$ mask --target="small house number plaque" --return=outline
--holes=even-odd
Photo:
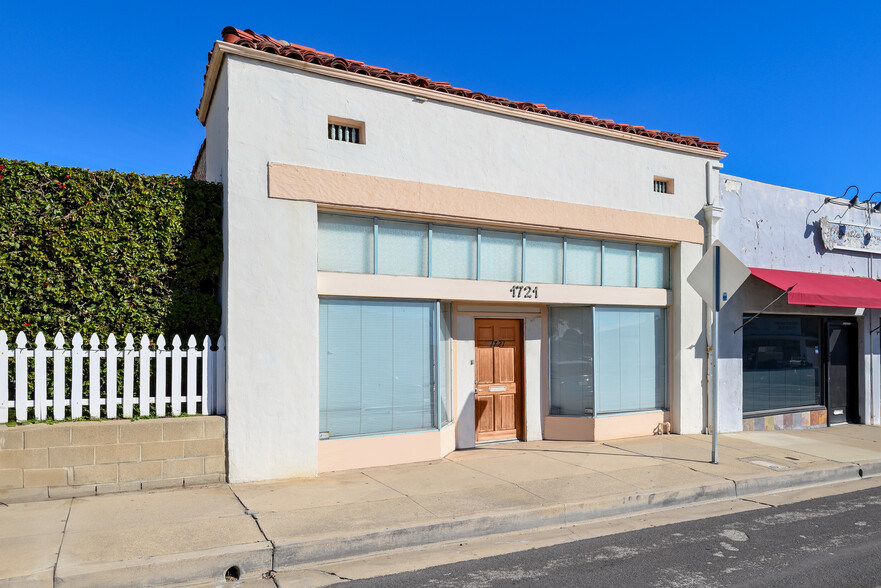
[[[510,289],[511,297],[515,299],[538,299],[538,291],[537,286],[527,285],[513,285]]]

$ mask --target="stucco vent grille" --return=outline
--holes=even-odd
[[[358,144],[364,144],[364,123],[345,119],[340,119],[333,117],[328,117],[328,139],[336,141]]]
[[[653,183],[654,191],[655,193],[672,194],[673,192],[673,180],[669,178],[654,177]]]

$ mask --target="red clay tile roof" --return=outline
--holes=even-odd
[[[599,127],[719,152],[719,143],[702,140],[698,137],[647,129],[641,126],[628,125],[588,115],[582,115],[548,108],[543,104],[514,101],[452,86],[448,83],[434,81],[418,75],[395,72],[385,68],[367,65],[362,62],[345,59],[307,47],[293,44],[256,33],[248,29],[242,30],[232,27],[225,27],[222,32],[223,41],[234,44],[310,63],[396,82],[518,109],[573,121]]]

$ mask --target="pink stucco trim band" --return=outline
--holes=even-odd
[[[789,304],[849,308],[881,308],[881,283],[875,280],[863,277],[834,275],[760,268],[749,268],[753,276],[781,290],[792,288],[787,297]]]
[[[670,413],[665,411],[652,411],[642,413],[595,417],[565,416],[557,416],[549,415],[544,418],[544,440],[589,441],[602,441],[635,437],[649,436],[658,433],[658,424],[670,421]]]
[[[594,236],[668,243],[703,243],[703,229],[697,220],[506,194],[298,166],[269,163],[269,197],[314,202],[321,206],[371,214],[400,215],[491,226],[531,227],[550,232],[561,231]]]

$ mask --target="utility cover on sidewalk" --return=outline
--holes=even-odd
[[[736,291],[749,276],[751,272],[737,257],[720,242],[716,240],[695,267],[686,280],[712,308],[714,301],[714,265],[715,247],[720,246],[720,293],[719,308],[722,308]]]

